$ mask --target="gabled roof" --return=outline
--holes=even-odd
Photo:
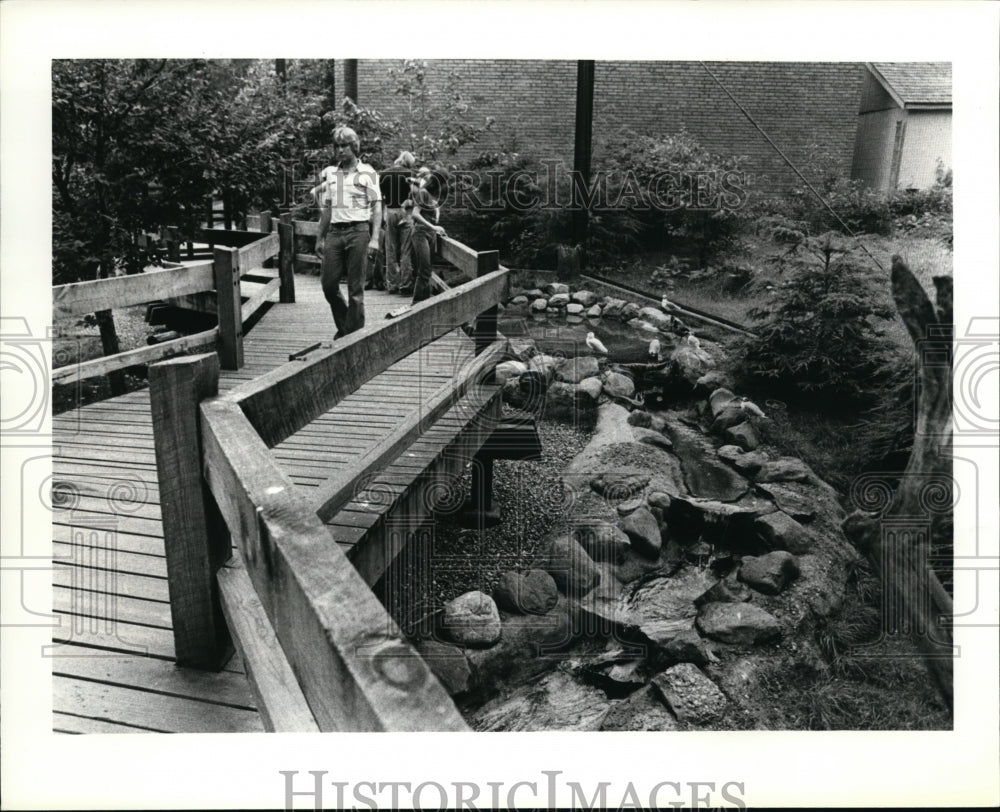
[[[900,106],[906,108],[933,106],[938,107],[950,107],[952,102],[952,67],[950,62],[879,62],[867,64],[873,75]]]

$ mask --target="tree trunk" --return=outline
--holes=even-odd
[[[344,73],[345,95],[351,99],[356,104],[358,104],[358,59],[346,59],[344,62]]]

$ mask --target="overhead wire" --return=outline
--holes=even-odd
[[[816,197],[821,203],[834,217],[844,229],[881,270],[885,273],[885,268],[843,220],[781,149],[771,138],[757,122],[750,113],[711,70],[704,61],[698,61],[704,70],[744,115],[750,123],[762,136],[785,162],[803,183]]]

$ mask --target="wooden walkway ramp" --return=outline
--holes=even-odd
[[[176,667],[149,394],[145,389],[54,417],[53,474],[54,607],[61,624],[53,635],[53,730],[68,733],[117,732],[239,732],[264,730],[237,653],[219,673]],[[333,471],[371,450],[385,434],[414,412],[473,355],[473,341],[456,330],[398,362],[271,450],[272,457],[303,492],[314,491]],[[405,514],[407,485],[416,475],[452,477],[460,473],[452,449],[474,450],[485,440],[466,428],[468,405],[461,399],[397,459],[359,489],[358,496],[326,521],[332,534],[370,585],[380,576],[395,550],[380,527],[386,520],[386,495],[391,494]],[[333,338],[332,318],[315,276],[296,278],[296,304],[275,304],[244,338],[245,365],[239,370],[221,372],[220,393],[287,363],[290,354]],[[371,291],[365,294],[368,324],[384,319],[388,311],[406,303],[401,297]]]

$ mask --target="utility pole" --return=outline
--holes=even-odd
[[[351,99],[356,105],[358,102],[358,59],[346,59],[344,62],[344,73],[345,95]]]
[[[580,251],[580,266],[586,266],[586,251],[585,246],[587,242],[589,213],[584,203],[589,197],[591,169],[593,103],[595,65],[594,60],[577,60],[577,80],[573,196],[573,238]]]

